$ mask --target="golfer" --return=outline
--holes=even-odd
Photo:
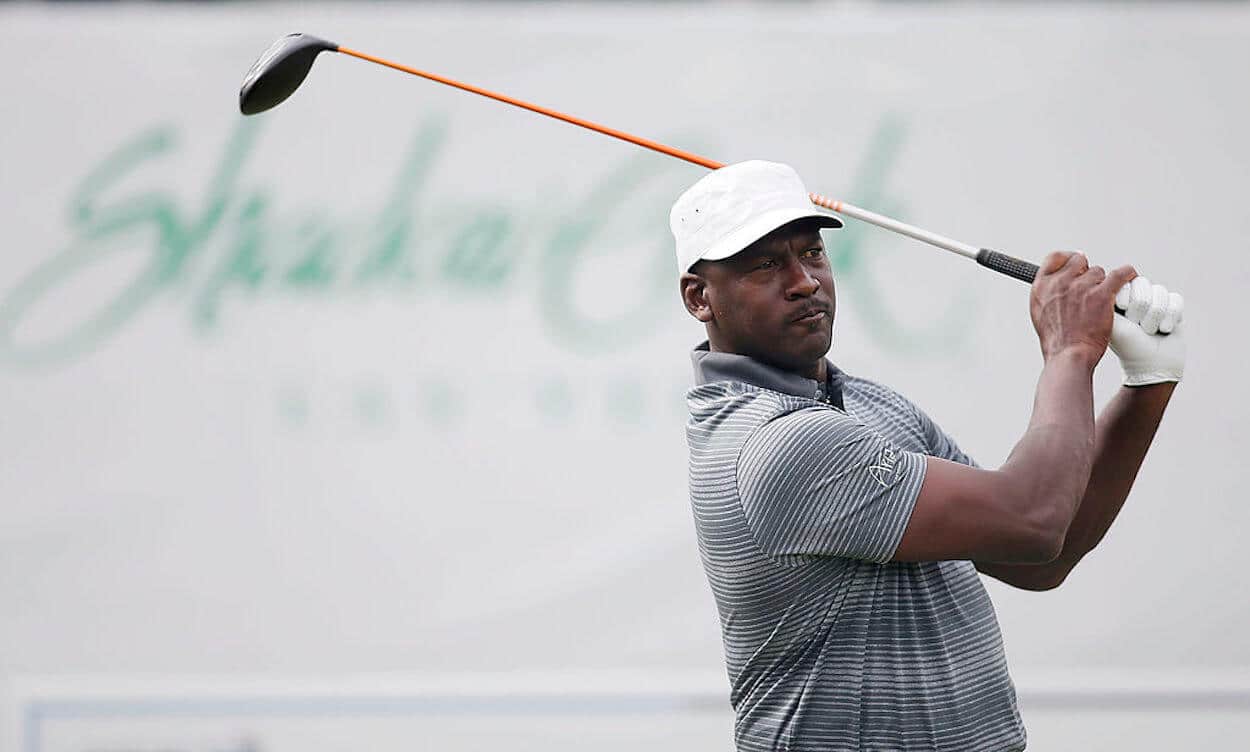
[[[799,176],[786,165],[754,161],[715,170],[678,197],[671,212],[684,306],[706,328],[707,340],[693,352],[696,384],[689,394],[690,491],[702,559],[718,606],[739,750],[947,750],[957,752],[1023,750],[1026,740],[994,610],[977,572],[1028,590],[1054,589],[1103,537],[1125,500],[1184,366],[1180,296],[1137,276],[1130,266],[1106,272],[1077,253],[1051,253],[1041,265],[1028,302],[1043,358],[1031,420],[1003,466],[981,470],[922,410],[886,386],[843,372],[827,360],[836,309],[834,282],[819,230],[842,223],[812,206]],[[1091,375],[1110,343],[1124,368],[1125,385],[1095,420]]]

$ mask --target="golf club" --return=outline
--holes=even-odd
[[[243,115],[253,115],[267,110],[286,100],[303,82],[318,54],[327,51],[342,53],[483,96],[582,127],[714,170],[724,166],[720,162],[531,103],[432,73],[416,69],[344,47],[307,34],[295,33],[280,38],[266,50],[247,72],[240,91],[239,106]],[[982,266],[1028,283],[1033,281],[1038,270],[1037,265],[996,251],[975,247],[823,195],[810,193],[812,203],[828,210],[884,228],[975,260]]]

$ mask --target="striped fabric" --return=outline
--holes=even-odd
[[[736,721],[735,738],[738,750],[888,750],[999,751],[1024,749],[1025,737],[994,611],[972,563],[965,561],[891,563],[924,477],[925,454],[973,464],[922,411],[888,388],[832,370],[846,411],[830,405],[818,383],[744,357],[699,349],[694,354],[697,384],[688,394],[691,498],[703,563],[718,606]]]

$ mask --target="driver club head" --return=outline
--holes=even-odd
[[[278,39],[262,54],[248,71],[241,87],[239,97],[240,110],[245,115],[253,115],[267,110],[286,100],[300,85],[307,75],[317,55],[323,51],[338,51],[338,45],[316,37],[300,33],[293,33]]]

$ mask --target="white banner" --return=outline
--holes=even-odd
[[[1013,668],[1210,669],[1246,677],[1250,654],[1240,548],[1247,513],[1240,467],[1247,452],[1243,336],[1250,116],[1244,80],[1250,61],[1250,13],[1238,6],[960,8],[734,5],[582,7],[534,5],[225,5],[215,6],[0,7],[0,96],[5,112],[0,158],[0,490],[0,669],[5,675],[539,671],[632,669],[723,675],[716,612],[700,567],[686,495],[683,393],[690,383],[688,351],[702,333],[678,302],[667,207],[704,170],[573,127],[347,57],[325,54],[290,101],[253,119],[238,115],[237,90],[249,65],[276,37],[295,30],[544,104],[718,159],[769,158],[793,163],[813,189],[957,238],[1035,260],[1051,249],[1082,249],[1105,266],[1126,263],[1186,295],[1190,367],[1119,522],[1059,592],[1040,596],[991,585]],[[840,295],[832,359],[847,371],[890,383],[919,404],[985,466],[1001,463],[1026,425],[1039,363],[1023,285],[921,244],[854,223],[827,235]],[[1118,367],[1109,360],[1098,372],[1101,398],[1115,390]]]

